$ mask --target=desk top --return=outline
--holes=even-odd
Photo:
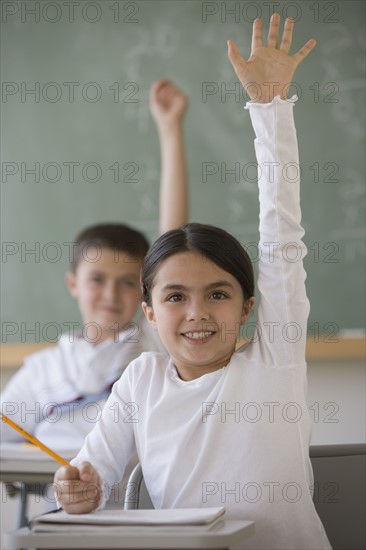
[[[154,527],[123,527],[111,530],[105,529],[89,534],[82,532],[49,533],[34,533],[27,528],[23,528],[3,535],[3,539],[8,548],[24,548],[28,547],[40,549],[100,549],[104,550],[115,549],[138,549],[151,550],[176,548],[177,549],[225,549],[254,534],[254,523],[249,521],[223,520],[217,524],[210,530],[204,530],[199,532],[191,530],[187,527],[177,527],[175,531]]]
[[[59,465],[53,461],[49,463],[42,462],[40,463],[20,461],[0,460],[0,481],[6,483],[22,482],[25,483],[40,483],[45,484],[53,482],[54,474]]]
[[[49,483],[53,482],[54,473],[61,465],[36,447],[27,444],[19,443],[3,443],[0,447],[0,479],[2,482]],[[78,451],[66,450],[59,453],[67,459],[74,457]]]

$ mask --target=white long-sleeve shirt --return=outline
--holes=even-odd
[[[156,332],[149,327],[145,319],[141,318],[127,329],[119,333],[115,339],[107,339],[96,346],[81,337],[66,334],[61,337],[57,346],[43,350],[26,358],[24,365],[12,378],[1,395],[1,411],[51,448],[80,450],[86,436],[94,426],[110,393],[112,384],[117,380],[130,362],[146,350],[159,351],[163,353],[165,349]],[[1,421],[1,442],[14,442],[23,440],[20,434]]]
[[[260,253],[258,286],[260,294],[257,329],[252,342],[234,353],[226,367],[190,381],[181,380],[171,359],[156,353],[145,353],[131,363],[115,386],[100,419],[73,463],[89,460],[102,478],[106,497],[109,488],[120,479],[129,457],[137,450],[146,484],[155,508],[210,506],[225,505],[227,518],[255,520],[255,534],[238,546],[242,549],[329,549],[330,545],[312,501],[313,475],[308,451],[309,447],[311,424],[306,402],[306,365],[305,360],[306,326],[309,309],[304,283],[306,276],[301,260],[305,253],[299,196],[299,167],[296,133],[293,118],[293,101],[284,101],[277,97],[271,104],[248,104],[256,136],[255,145],[259,167],[260,229]]]

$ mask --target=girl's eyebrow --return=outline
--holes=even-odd
[[[233,289],[233,285],[229,282],[225,280],[220,280],[209,284],[204,287],[205,290],[212,290],[212,289],[225,287],[228,288]],[[170,290],[177,290],[186,291],[190,288],[186,286],[181,284],[173,284],[175,283],[170,284],[168,283],[161,288],[161,292],[162,292]]]
[[[228,281],[224,280],[221,280],[213,283],[211,283],[205,287],[205,288],[209,290],[212,289],[219,287],[221,287],[234,288],[232,284]]]

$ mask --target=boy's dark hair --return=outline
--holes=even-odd
[[[221,268],[231,274],[240,283],[245,301],[254,295],[254,276],[252,263],[247,253],[236,238],[224,230],[214,226],[196,223],[190,223],[161,235],[152,245],[144,259],[141,277],[142,281],[143,299],[151,307],[151,292],[155,276],[161,263],[169,257],[175,254],[189,251],[193,251],[202,255],[202,261],[209,259]],[[189,264],[186,269],[189,270]]]
[[[73,252],[70,264],[71,271],[75,273],[78,266],[81,260],[88,259],[87,250],[88,247],[95,247],[101,250],[106,249],[125,253],[127,258],[143,259],[145,256],[149,247],[148,242],[142,233],[124,224],[115,224],[100,224],[89,227],[81,231],[76,237],[74,243]]]

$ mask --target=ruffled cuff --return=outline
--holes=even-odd
[[[244,109],[248,109],[248,110],[254,107],[264,109],[268,108],[274,104],[278,103],[279,104],[289,104],[294,107],[295,102],[298,101],[298,97],[295,93],[291,98],[285,99],[283,99],[278,95],[273,98],[272,102],[266,103],[261,103],[253,101],[248,101],[244,107]]]
[[[248,102],[245,107],[249,111],[252,124],[257,140],[267,140],[272,144],[272,142],[279,144],[279,138],[285,147],[290,146],[296,133],[294,122],[294,112],[293,108],[298,98],[295,94],[291,99],[284,100],[277,96],[269,103],[264,103]],[[270,144],[266,147],[273,147]]]

